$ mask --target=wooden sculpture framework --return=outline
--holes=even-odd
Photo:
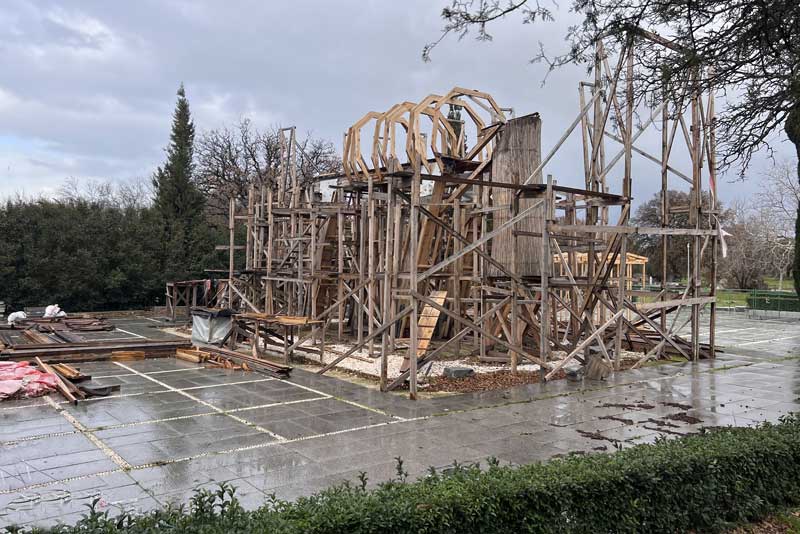
[[[480,357],[504,348],[512,371],[523,361],[538,364],[544,379],[550,379],[571,360],[619,368],[623,349],[642,351],[638,365],[667,353],[693,360],[714,355],[715,288],[718,241],[714,147],[714,98],[699,91],[699,72],[683,87],[670,89],[636,132],[632,121],[639,105],[634,98],[634,55],[636,40],[650,37],[632,34],[617,55],[613,72],[601,41],[597,46],[593,82],[579,84],[580,113],[544,158],[540,149],[541,122],[537,114],[514,118],[486,93],[457,87],[444,95],[429,95],[417,103],[405,101],[384,112],[369,112],[344,133],[342,174],[303,181],[298,176],[294,128],[282,130],[281,171],[273,181],[252,184],[245,215],[231,199],[228,288],[228,305],[255,313],[304,316],[324,323],[293,342],[292,348],[301,347],[335,322],[337,337],[350,340],[351,348],[328,359],[320,353],[321,374],[362,349],[381,361],[381,389],[393,389],[408,380],[411,396],[416,398],[418,371],[450,349],[468,343]],[[627,280],[627,236],[634,234],[659,235],[664,258],[672,235],[692,237],[691,273],[685,292],[675,294],[668,290],[665,261],[660,292],[632,291]],[[632,159],[641,156],[659,167],[663,216],[659,228],[630,226]],[[581,134],[584,169],[584,188],[564,187],[542,173],[577,128]],[[642,133],[657,121],[661,123],[662,154],[652,155],[635,145]],[[671,177],[688,183],[691,201],[688,206],[669,206],[667,194]],[[235,225],[244,222],[247,232],[244,269],[235,268]],[[388,380],[388,355],[404,350],[409,354],[401,376]],[[673,148],[677,138],[686,143],[692,171],[679,172]],[[709,341],[700,343],[701,309],[710,306]],[[670,228],[670,214],[689,212],[689,228]],[[701,288],[701,266],[709,264],[709,292]],[[328,184],[332,198],[323,201],[320,184]],[[710,192],[711,205],[703,205],[704,180]],[[677,335],[690,321],[690,340]],[[610,158],[608,141],[621,146]],[[620,177],[619,184],[609,183],[612,173]],[[474,139],[466,139],[466,130],[475,131]]]

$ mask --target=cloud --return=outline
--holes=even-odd
[[[578,83],[586,72],[579,66],[553,72],[543,88],[546,66],[528,63],[541,41],[552,50],[563,46],[564,30],[575,18],[563,9],[555,23],[524,25],[512,16],[493,25],[491,43],[449,38],[436,49],[431,63],[421,62],[421,48],[439,35],[442,2],[423,0],[404,1],[280,2],[245,1],[232,4],[200,0],[117,2],[89,0],[74,5],[52,0],[8,0],[0,14],[0,68],[6,74],[0,82],[0,196],[24,189],[31,193],[56,190],[64,179],[123,179],[149,175],[163,159],[178,84],[185,84],[198,131],[218,127],[249,116],[256,126],[293,125],[339,144],[346,128],[369,110],[383,110],[400,101],[417,100],[429,93],[441,93],[457,85],[489,91],[503,107],[513,107],[518,115],[538,111],[543,117],[543,150],[548,150],[578,113]],[[561,183],[578,185],[582,182],[581,145],[576,136],[547,170]],[[658,166],[636,159],[634,189],[636,198],[645,198],[657,190],[660,179]],[[658,151],[658,132],[642,138],[643,145]],[[608,176],[618,188],[618,171]],[[756,189],[749,185],[736,192]]]

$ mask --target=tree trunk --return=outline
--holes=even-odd
[[[798,102],[789,114],[786,121],[785,130],[789,139],[795,146],[798,158],[797,167],[798,180],[800,183],[800,102]],[[793,265],[793,277],[795,290],[800,297],[800,205],[798,205],[795,229],[795,255]]]

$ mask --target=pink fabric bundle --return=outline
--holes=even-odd
[[[12,397],[17,398],[28,398],[41,396],[56,389],[56,377],[52,374],[42,372],[30,366],[30,362],[0,362],[0,400]]]

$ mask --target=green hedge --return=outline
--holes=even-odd
[[[754,291],[747,296],[747,305],[749,309],[800,312],[800,300],[795,292],[760,291]]]
[[[236,502],[234,489],[223,486],[219,492],[198,491],[188,508],[167,508],[136,517],[108,518],[104,514],[90,513],[74,527],[59,527],[53,531],[62,533],[115,532],[137,533],[169,531],[179,533],[416,533],[577,532],[584,533],[717,531],[736,523],[755,520],[800,502],[800,416],[788,416],[778,424],[758,427],[714,430],[698,435],[629,448],[615,453],[574,457],[518,467],[499,467],[491,460],[487,469],[463,466],[446,475],[433,472],[427,479],[407,484],[402,474],[370,491],[363,480],[339,486],[293,503],[273,500],[255,511],[246,511]]]

